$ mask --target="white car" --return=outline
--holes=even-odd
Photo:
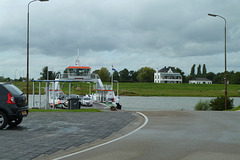
[[[91,97],[83,97],[82,100],[82,102],[81,102],[83,106],[93,106],[93,102]]]

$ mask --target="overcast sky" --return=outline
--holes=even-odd
[[[240,21],[239,17],[240,13],[240,0],[230,0],[226,1],[220,0],[51,0],[48,2],[33,2],[30,6],[30,77],[39,78],[43,67],[46,66],[54,67],[54,71],[63,71],[68,65],[75,65],[75,61],[77,57],[77,45],[79,42],[80,54],[80,64],[83,66],[90,66],[93,70],[105,67],[111,70],[112,63],[116,70],[120,71],[126,68],[129,70],[136,70],[146,66],[156,69],[160,69],[166,66],[171,66],[180,68],[188,75],[193,64],[206,64],[207,72],[214,72],[216,73],[224,71],[224,20],[218,17],[210,17],[206,14],[211,13],[221,15],[227,19],[227,70],[236,72],[240,70]],[[0,0],[0,53],[1,57],[0,70],[0,76],[15,78],[26,75],[26,59],[27,5],[31,0]]]

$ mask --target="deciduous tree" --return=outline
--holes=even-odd
[[[230,83],[233,84],[240,84],[240,72],[237,72],[231,76]]]
[[[118,82],[120,77],[118,72],[116,71],[114,72],[113,73],[113,78],[114,80],[118,80]]]
[[[136,82],[137,82],[137,80],[138,72],[131,70],[129,73],[130,79],[131,81]]]
[[[138,70],[138,74],[137,79],[139,82],[153,82],[154,78],[154,74],[155,70],[153,68],[147,67],[142,67],[142,68]]]
[[[128,69],[124,68],[123,70],[119,72],[120,76],[120,81],[125,82],[130,80],[129,73]]]
[[[99,78],[100,77],[103,82],[109,82],[110,80],[110,73],[107,68],[103,67],[98,71]]]
[[[54,80],[56,76],[59,72],[57,73],[53,71],[48,71],[48,66],[46,66],[41,70],[43,71],[39,74],[43,76],[40,77],[40,80],[47,80],[47,76],[49,80]]]

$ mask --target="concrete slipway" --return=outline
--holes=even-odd
[[[101,160],[105,159],[112,160],[147,160],[145,159],[154,160],[201,160],[205,159],[212,160],[240,160],[240,142],[239,138],[240,128],[239,121],[240,123],[240,112],[215,112],[213,111],[209,112],[187,111],[159,111],[155,112],[141,112],[148,117],[148,122],[144,127],[128,136],[108,144],[89,150],[58,158],[61,159],[68,159],[75,160],[79,159],[84,160]]]

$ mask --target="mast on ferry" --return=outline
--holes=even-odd
[[[77,47],[77,51],[78,55],[76,60],[75,63],[76,66],[80,66],[80,62],[79,58],[80,54],[79,47],[80,49],[79,44],[78,42]]]

